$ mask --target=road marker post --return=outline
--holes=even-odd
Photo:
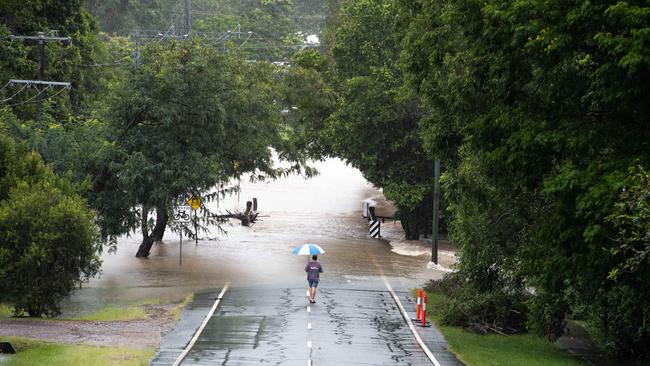
[[[422,315],[421,322],[421,326],[424,327],[426,326],[426,298],[426,292],[423,293],[422,302],[422,311],[421,317]]]
[[[416,316],[415,320],[420,320],[421,307],[422,295],[422,289],[420,288],[418,288],[417,296],[416,311]]]
[[[417,326],[424,327],[430,327],[431,325],[432,324],[426,322],[426,306],[427,298],[426,291],[422,291],[422,304],[420,312],[421,318],[421,323]]]

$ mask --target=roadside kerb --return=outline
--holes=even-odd
[[[397,296],[388,282],[384,276],[384,283],[385,285],[399,309],[401,314],[415,338],[417,342],[432,363],[436,366],[441,366],[441,365],[430,350],[426,345],[419,335],[414,326],[408,314],[401,303],[401,302]]]
[[[180,364],[185,358],[199,337],[201,333],[211,318],[222,299],[230,284],[226,284],[217,298],[215,302],[210,310],[199,327],[183,352],[179,356],[173,364],[173,366],[179,366]]]

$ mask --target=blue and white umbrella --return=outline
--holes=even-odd
[[[296,248],[291,252],[296,255],[311,255],[324,254],[325,252],[319,245],[308,243],[309,244],[304,244]]]

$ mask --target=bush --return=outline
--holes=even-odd
[[[498,291],[479,291],[471,286],[467,285],[457,273],[447,274],[442,280],[428,282],[424,287],[426,291],[444,295],[438,309],[442,323],[446,325],[460,326],[478,333],[485,334],[489,333],[510,334],[526,331],[527,308],[525,304],[527,296],[522,292],[502,290]]]
[[[70,182],[55,175],[47,168],[37,154],[26,152],[23,146],[17,147],[9,140],[0,136],[0,182],[6,183],[0,199],[0,290],[3,300],[13,304],[15,314],[27,313],[31,316],[52,315],[59,314],[59,302],[72,291],[80,280],[88,279],[99,272],[100,261],[97,255],[97,235],[93,214],[86,206],[85,200],[74,193]]]

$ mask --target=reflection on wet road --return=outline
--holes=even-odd
[[[309,304],[305,288],[249,288],[233,288],[227,292],[218,309],[181,365],[250,365],[254,364],[297,365],[424,365],[431,364],[418,346],[387,291],[350,288],[324,288],[319,291],[316,304]],[[171,364],[170,359],[159,358],[152,365]]]

